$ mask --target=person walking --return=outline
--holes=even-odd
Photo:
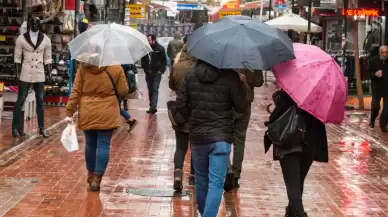
[[[304,182],[306,178],[313,161],[322,162],[328,162],[328,145],[325,124],[309,113],[297,107],[305,124],[305,129],[304,144],[286,144],[286,146],[274,145],[273,152],[274,160],[279,160],[281,167],[288,198],[289,202],[286,208],[286,217],[307,217],[303,205],[302,197],[304,189]],[[274,93],[272,97],[276,107],[265,124],[267,126],[279,119],[291,106],[297,106],[288,94],[282,90],[279,90]],[[267,152],[273,143],[269,136],[267,131],[264,137],[265,153]]]
[[[229,69],[219,69],[201,60],[197,60],[194,66],[187,71],[179,89],[177,93],[177,111],[188,121],[189,127],[191,148],[195,173],[195,186],[198,209],[202,217],[216,217],[222,199],[223,187],[233,140],[234,123],[233,122],[233,111],[244,113],[248,106],[244,84],[240,79],[238,74],[235,70]]]
[[[181,37],[181,33],[177,31],[177,32],[174,33],[174,38],[168,43],[167,50],[167,54],[171,61],[171,65],[172,67],[177,54],[181,51],[182,45]]]
[[[372,95],[371,114],[369,126],[374,129],[375,125],[375,121],[379,113],[380,109],[380,103],[383,98],[383,108],[382,112],[380,116],[380,127],[383,132],[388,132],[387,128],[388,120],[388,59],[387,61],[388,53],[388,46],[381,46],[379,50],[379,55],[372,57],[370,61],[367,69],[369,74],[371,78],[372,91]]]
[[[188,149],[189,143],[189,129],[187,123],[182,126],[174,127],[176,139],[176,148],[174,156],[174,183],[173,187],[175,191],[181,191],[183,188],[183,167],[186,154]],[[185,43],[180,53],[179,59],[176,58],[173,70],[169,77],[169,86],[171,90],[176,91],[178,90],[185,76],[186,71],[195,63],[196,59],[192,57],[187,54],[187,47]],[[191,156],[191,167],[189,179],[189,184],[192,185],[195,183],[194,174],[194,170]]]
[[[167,61],[166,57],[165,50],[162,45],[157,42],[155,35],[150,34],[147,37],[149,43],[153,51],[146,55],[141,59],[141,64],[143,68],[146,75],[146,81],[148,89],[149,103],[150,108],[147,111],[147,113],[154,114],[157,112],[157,107],[159,91],[159,86],[161,81],[162,75],[166,69]]]
[[[82,62],[77,73],[72,90],[66,108],[66,112],[67,116],[66,121],[73,122],[73,116],[77,109],[79,113],[78,118],[78,128],[84,131],[85,137],[85,153],[86,165],[88,172],[88,176],[87,181],[90,187],[91,191],[99,191],[101,181],[107,167],[109,160],[110,145],[113,132],[121,125],[120,112],[118,97],[124,97],[128,92],[128,88],[123,70],[120,65],[115,66],[101,67],[90,65]]]
[[[120,114],[125,120],[128,125],[128,132],[130,132],[134,129],[137,124],[138,123],[136,119],[132,118],[128,111],[128,103],[126,97],[127,97],[129,93],[124,97],[120,98],[119,97],[120,110]],[[123,68],[127,83],[128,85],[129,83],[129,77],[128,73],[131,71],[132,71],[137,74],[136,67],[134,64],[125,64],[121,66]],[[121,104],[123,104],[123,108],[121,108]],[[129,85],[128,88],[130,88]]]
[[[254,99],[254,88],[263,86],[264,81],[263,74],[261,70],[253,71],[246,69],[245,70],[241,70],[239,74],[244,82],[246,89],[247,98],[248,102],[248,107],[244,113],[234,112],[234,139],[233,143],[234,147],[233,152],[233,164],[229,166],[228,171],[225,182],[224,189],[226,191],[230,191],[235,188],[236,189],[240,188],[239,181],[242,169],[242,165],[244,158],[245,145],[247,129],[248,127],[251,114],[251,105]]]

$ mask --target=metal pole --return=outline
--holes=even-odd
[[[263,0],[260,0],[260,21],[262,21],[263,7]]]
[[[106,0],[105,9],[105,18],[104,22],[107,23],[108,23],[108,14],[110,2],[109,0]]]
[[[343,29],[343,35],[345,39],[345,42],[343,47],[342,48],[342,57],[341,68],[345,73],[345,67],[346,51],[347,45],[346,38],[347,34],[348,18],[345,13],[343,20],[343,24],[344,22]],[[348,0],[344,0],[344,11],[347,11],[348,9],[348,4],[349,4]]]
[[[270,0],[269,3],[269,7],[268,14],[269,12],[268,19],[269,20],[271,20],[271,16],[272,6],[272,0]]]
[[[312,11],[312,0],[309,0],[308,5],[308,26],[307,39],[307,43],[310,43],[311,35],[311,27]]]
[[[292,0],[291,3],[291,12],[294,13],[294,0]]]

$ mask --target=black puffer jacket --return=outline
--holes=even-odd
[[[198,59],[196,64],[188,70],[177,94],[177,109],[189,122],[190,140],[194,143],[207,143],[221,141],[233,142],[234,123],[233,118],[233,109],[240,113],[244,112],[248,106],[248,102],[246,98],[246,92],[244,84],[240,79],[236,71],[230,70],[220,70]]]

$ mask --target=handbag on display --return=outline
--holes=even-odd
[[[73,14],[71,12],[67,12],[64,19],[63,26],[63,32],[69,32],[67,33],[71,32],[70,33],[74,32],[74,21]],[[71,36],[70,35],[70,39],[66,38],[64,39],[62,36],[62,40],[66,43],[67,43],[71,40]]]
[[[280,116],[277,120],[273,122],[268,124],[268,136],[274,145],[285,148],[289,148],[295,145],[304,143],[306,128],[306,124],[302,114],[300,110],[296,105],[293,105]]]

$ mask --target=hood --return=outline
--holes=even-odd
[[[93,74],[97,74],[102,72],[108,67],[100,67],[88,64],[85,64],[84,62],[83,66],[83,70],[84,70],[88,72]]]
[[[217,68],[203,61],[199,60],[198,60],[195,66],[195,74],[198,80],[199,80],[204,83],[212,83],[218,79],[219,75],[220,69]]]
[[[192,62],[192,64],[194,64],[196,60],[196,58],[189,55],[188,55],[187,51],[187,47],[186,44],[185,44],[182,49],[181,52],[180,57],[178,62],[179,62],[185,61]]]
[[[181,33],[179,32],[175,32],[174,35],[174,39],[180,40],[181,38]]]

